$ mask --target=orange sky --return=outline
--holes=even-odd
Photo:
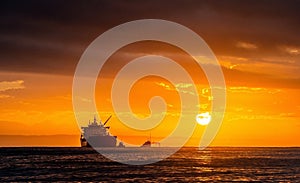
[[[299,121],[300,112],[299,89],[295,88],[279,87],[275,84],[269,83],[267,87],[262,87],[261,81],[250,77],[248,79],[230,72],[233,70],[238,71],[249,70],[257,67],[252,65],[242,67],[231,65],[220,57],[220,61],[225,70],[224,74],[227,84],[227,107],[223,123],[219,132],[212,145],[223,146],[299,146],[300,135],[298,132],[300,128]],[[73,114],[71,92],[73,76],[68,76],[48,74],[26,73],[1,72],[1,78],[5,78],[0,84],[1,99],[0,108],[0,135],[55,135],[59,134],[74,135],[74,138],[78,138],[80,131]],[[157,141],[169,134],[176,125],[180,105],[177,92],[166,87],[167,84],[172,88],[171,84],[166,80],[156,77],[147,77],[137,82],[132,89],[130,101],[133,111],[139,116],[149,116],[148,100],[153,96],[158,95],[164,97],[168,105],[167,115],[161,125],[151,131],[153,140]],[[110,95],[111,82],[118,69],[114,64],[123,54],[121,49],[118,54],[114,54],[108,62],[99,76],[96,89],[97,106],[102,120],[106,119],[110,114],[114,114],[111,106]],[[150,131],[140,132],[128,129],[118,121],[115,114],[109,123],[111,127],[111,133],[118,136],[125,142],[140,144],[148,138]],[[200,68],[194,69],[192,59],[181,51],[177,50],[172,59],[184,65],[194,78],[199,94],[210,96],[205,92],[208,87],[206,79]],[[197,146],[205,126],[197,125],[196,131],[187,145]],[[210,111],[210,101],[201,95],[199,98],[201,103],[201,112]],[[160,49],[162,55],[167,55],[177,49],[164,44]],[[123,49],[127,51],[136,50],[136,46],[131,45]],[[273,68],[266,67],[261,74],[268,74]],[[50,138],[44,143],[52,145],[55,140]],[[68,145],[79,145],[73,138]],[[123,60],[129,60],[142,54],[133,55]],[[152,53],[156,53],[155,49],[151,49]],[[89,114],[91,120],[94,114]],[[282,69],[278,67],[278,73]],[[128,62],[123,61],[121,65]],[[148,43],[143,44],[149,47]],[[262,67],[258,64],[257,68]]]
[[[125,22],[145,18],[154,18],[170,20],[188,27],[197,33],[205,40],[217,57],[222,67],[227,87],[227,99],[225,116],[219,132],[211,145],[220,146],[300,146],[300,64],[300,39],[298,35],[300,31],[298,16],[297,2],[284,3],[276,0],[271,5],[266,2],[247,3],[239,1],[205,1],[198,3],[190,1],[182,5],[180,0],[172,3],[154,1],[150,3],[94,2],[83,7],[79,2],[65,7],[49,3],[22,3],[15,5],[1,6],[0,31],[0,146],[79,146],[80,128],[75,120],[72,104],[72,85],[74,72],[80,57],[86,48],[95,38],[108,29]],[[103,121],[112,114],[113,116],[109,122],[111,133],[128,143],[141,144],[149,137],[150,131],[139,132],[127,128],[119,122],[111,107],[110,92],[112,80],[120,69],[132,59],[150,54],[162,55],[174,60],[188,71],[196,84],[199,95],[201,113],[210,111],[211,103],[209,86],[203,72],[188,54],[177,48],[164,43],[145,41],[129,45],[117,51],[107,62],[100,74],[96,87],[96,100],[100,116]],[[153,140],[158,141],[168,135],[177,123],[180,106],[178,99],[179,95],[167,80],[156,77],[147,77],[137,81],[130,94],[130,103],[133,111],[139,118],[149,115],[148,101],[152,96],[161,95],[167,103],[166,119],[156,128],[151,130]],[[186,145],[197,146],[206,126],[197,125],[193,136]],[[59,142],[56,135],[69,135]],[[87,118],[92,119],[95,114],[87,114]],[[37,134],[39,140],[29,137]],[[11,139],[8,135],[14,135]]]

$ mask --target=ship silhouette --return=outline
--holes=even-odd
[[[154,147],[151,145],[158,145],[158,147],[160,147],[160,143],[159,142],[155,142],[151,140],[151,132],[150,134],[150,138],[141,145],[141,147],[145,148],[146,147]]]
[[[94,115],[94,119],[92,123],[90,121],[87,127],[82,127],[83,135],[82,133],[80,140],[82,148],[83,147],[116,147],[117,145],[117,136],[114,136],[109,133],[108,129],[110,128],[109,126],[105,126],[112,116],[110,116],[103,124],[101,120],[100,119],[98,123],[96,118]],[[122,144],[121,147],[123,144],[122,142]]]

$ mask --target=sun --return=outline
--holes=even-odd
[[[211,119],[211,114],[210,116],[209,112],[205,112],[205,113],[198,114],[196,117],[196,122],[197,120],[198,124],[202,125],[206,125],[210,123]]]

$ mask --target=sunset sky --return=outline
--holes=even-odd
[[[258,0],[245,1],[235,0],[211,1],[150,1],[108,1],[19,1],[1,1],[0,10],[0,146],[60,145],[79,146],[80,129],[75,119],[72,104],[72,82],[77,63],[88,45],[103,32],[113,27],[126,22],[141,19],[162,19],[177,22],[193,30],[203,38],[215,54],[222,67],[227,87],[227,100],[225,116],[219,132],[211,145],[218,146],[300,146],[300,35],[300,1]],[[132,59],[149,54],[163,55],[174,60],[185,68],[194,79],[199,95],[201,113],[210,110],[209,86],[202,70],[196,67],[191,57],[175,46],[152,41],[145,41],[125,46],[112,55],[99,75],[96,87],[96,99],[100,117],[104,120],[113,114],[112,118],[109,122],[112,134],[116,135],[126,142],[141,144],[148,138],[150,131],[139,132],[128,129],[119,122],[113,112],[110,99],[110,90],[113,79],[119,70]],[[136,82],[130,94],[130,101],[133,112],[138,116],[143,117],[149,115],[148,102],[152,96],[159,95],[165,98],[168,107],[167,115],[162,124],[150,132],[154,140],[158,141],[169,134],[176,122],[180,106],[177,93],[167,80],[155,77],[148,77]],[[197,146],[205,127],[198,124],[193,136],[187,144],[189,146]],[[57,140],[54,135],[65,135],[63,140]],[[27,139],[33,135],[37,135],[36,139]],[[43,136],[47,136],[46,140],[37,140]],[[91,121],[94,114],[90,114]]]

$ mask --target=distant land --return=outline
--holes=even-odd
[[[80,135],[0,135],[0,147],[32,147],[36,146],[47,147],[79,147],[80,145]]]

